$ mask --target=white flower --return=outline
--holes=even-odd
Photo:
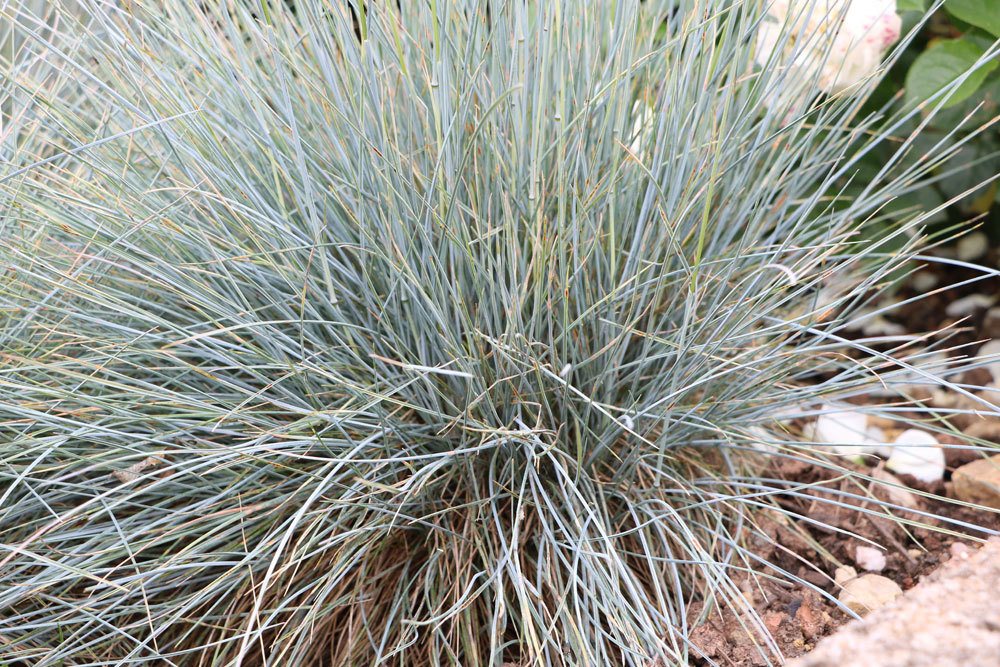
[[[776,57],[780,66],[789,68],[789,78],[781,85],[792,89],[802,85],[814,85],[823,93],[838,94],[862,82],[877,70],[886,51],[900,37],[901,23],[894,0],[775,0],[769,4],[768,15],[761,24],[757,39],[756,59],[761,66]],[[787,100],[795,99],[802,91],[780,95]]]

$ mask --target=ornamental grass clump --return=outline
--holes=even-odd
[[[564,2],[229,2],[80,0],[34,9],[2,6],[21,34],[4,63],[0,251],[0,662],[36,665],[643,665],[680,663],[697,654],[690,641],[695,600],[739,611],[750,606],[732,579],[737,574],[795,579],[746,548],[756,514],[789,489],[761,472],[769,455],[838,464],[774,420],[816,400],[836,401],[914,369],[905,355],[843,334],[848,314],[889,282],[920,244],[923,212],[885,208],[949,156],[943,144],[917,168],[889,165],[854,198],[843,194],[861,156],[882,141],[909,148],[920,116],[889,118],[859,112],[873,77],[832,98],[775,56],[758,65],[755,38],[766,9],[759,2]],[[763,102],[791,86],[806,103],[793,112]]]

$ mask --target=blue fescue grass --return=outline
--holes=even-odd
[[[758,2],[500,2],[440,0],[419,3],[229,2],[60,2],[42,22],[21,11],[25,45],[6,66],[4,90],[17,109],[3,142],[0,319],[0,654],[35,665],[501,665],[638,665],[687,663],[694,599],[746,610],[734,573],[792,577],[757,560],[744,546],[754,513],[783,488],[760,474],[761,440],[782,455],[820,461],[816,450],[773,424],[777,411],[860,392],[914,352],[908,347],[859,365],[846,354],[885,341],[848,341],[840,316],[890,280],[920,247],[922,211],[889,219],[884,206],[928,175],[887,168],[856,200],[832,201],[861,156],[882,140],[910,146],[904,118],[858,117],[867,88],[837,99],[817,99],[792,115],[761,104],[777,86],[808,95],[778,64],[753,65],[753,37],[763,9]],[[926,167],[949,156],[943,146]]]

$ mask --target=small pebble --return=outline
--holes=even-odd
[[[921,482],[930,483],[942,480],[945,469],[945,459],[944,452],[937,439],[933,434],[916,429],[908,429],[898,436],[891,447],[891,453],[886,463],[886,467],[898,474],[909,474]]]
[[[911,281],[913,289],[920,293],[925,293],[937,287],[940,281],[939,277],[935,273],[928,271],[919,271],[912,276]]]
[[[952,302],[946,307],[945,312],[949,317],[963,317],[973,315],[976,311],[988,309],[996,303],[996,296],[981,294],[974,294],[958,299]]]
[[[819,588],[824,588],[829,584],[830,578],[823,573],[811,569],[800,574],[801,578],[810,584]]]
[[[866,336],[876,337],[877,336],[899,336],[907,333],[906,328],[899,324],[891,322],[884,317],[878,316],[866,321],[862,327],[862,333]]]
[[[866,574],[846,582],[838,596],[840,602],[860,616],[863,616],[893,601],[902,594],[902,589],[893,581],[880,575],[872,574]]]
[[[855,563],[862,569],[871,572],[881,572],[886,566],[886,558],[885,554],[882,550],[868,546],[857,546],[855,554]]]
[[[857,459],[864,454],[874,453],[884,446],[884,435],[879,427],[868,427],[868,416],[855,410],[845,410],[838,412],[828,412],[819,416],[806,434],[816,442],[831,445],[831,451],[836,454]],[[824,406],[824,410],[837,410],[830,406]]]
[[[983,257],[989,251],[989,240],[986,234],[980,231],[976,231],[962,237],[956,244],[956,254],[958,259],[962,261],[971,262]]]
[[[806,597],[795,615],[798,627],[804,637],[811,640],[821,634],[823,630],[832,620],[826,612],[817,611],[810,600]]]
[[[811,430],[812,439],[816,442],[831,445],[830,451],[838,455],[850,457],[858,457],[864,454],[874,452],[880,443],[874,443],[868,438],[867,429],[867,417],[863,413],[852,410],[833,412],[836,408],[825,406],[826,413],[819,416]]]
[[[959,383],[973,387],[987,387],[992,385],[993,381],[992,375],[988,368],[980,367],[976,367],[965,371],[960,374],[957,379]]]

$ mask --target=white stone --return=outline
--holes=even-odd
[[[866,437],[869,441],[881,443],[885,443],[885,434],[883,429],[877,426],[867,425],[865,433]]]
[[[973,315],[976,311],[989,309],[996,301],[996,295],[974,294],[956,300],[952,302],[946,307],[945,312],[949,317],[963,317]]]
[[[943,478],[945,467],[945,454],[937,439],[933,434],[917,429],[908,429],[899,435],[891,447],[891,452],[886,464],[889,469],[898,474],[908,474],[921,481],[928,483],[939,481]]]
[[[885,553],[880,549],[868,546],[857,546],[855,554],[855,561],[858,566],[864,570],[872,572],[881,572],[887,565]]]
[[[936,389],[931,392],[930,401],[931,405],[934,407],[946,409],[951,409],[957,407],[959,400],[959,395],[943,389]]]
[[[829,451],[840,456],[856,457],[876,451],[877,446],[868,437],[867,417],[863,413],[853,410],[835,411],[837,409],[826,405],[823,413],[817,419],[811,433],[814,442],[830,445]]]
[[[865,322],[862,328],[862,333],[866,336],[898,336],[906,334],[906,328],[899,324],[891,322],[883,317],[877,316]]]
[[[956,244],[956,253],[959,260],[967,262],[971,262],[984,256],[989,251],[989,240],[985,233],[977,231],[962,237]]]
[[[937,287],[940,281],[939,277],[933,272],[924,270],[914,274],[911,279],[911,284],[914,290],[921,293],[925,293]]]

